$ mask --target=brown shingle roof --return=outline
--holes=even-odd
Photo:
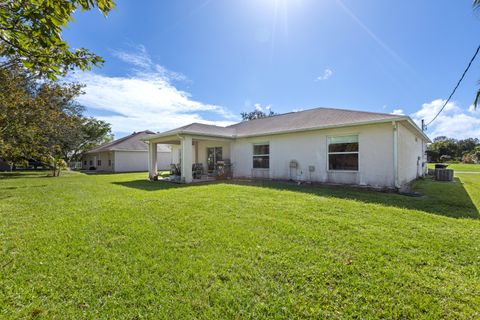
[[[303,111],[287,113],[264,118],[241,122],[236,124],[225,127],[195,123],[168,131],[152,136],[152,139],[162,137],[178,134],[187,134],[211,136],[223,137],[232,139],[237,138],[302,131],[345,126],[351,126],[375,123],[380,122],[387,122],[392,120],[407,121],[429,142],[429,139],[414,123],[408,116],[403,116],[381,113],[330,108],[316,108]]]
[[[146,131],[136,132],[132,134],[103,145],[89,151],[86,153],[94,153],[110,151],[148,151],[148,145],[144,141],[139,140],[155,134],[154,132],[147,130]],[[170,152],[169,146],[160,144],[157,147],[158,152]]]
[[[221,136],[225,136],[227,137],[235,135],[235,131],[233,128],[210,125],[198,123],[193,123],[188,125],[170,130],[162,133],[162,135],[166,135],[170,133],[175,134],[175,133],[186,132],[193,134],[206,135]]]
[[[270,134],[282,132],[298,131],[326,127],[331,127],[360,124],[370,122],[381,121],[400,118],[399,116],[390,114],[328,108],[316,108],[303,111],[289,113],[277,115],[270,117],[241,122],[228,127],[234,129],[237,137]]]

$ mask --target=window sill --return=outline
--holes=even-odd
[[[359,170],[329,170],[331,169],[327,170],[328,173],[359,173]]]

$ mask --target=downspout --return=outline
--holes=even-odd
[[[393,128],[393,167],[394,187],[397,189],[401,188],[400,187],[398,173],[398,123],[395,121],[392,122]]]

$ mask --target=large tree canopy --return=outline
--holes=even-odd
[[[21,68],[12,68],[8,70],[0,70],[0,158],[11,163],[35,159],[52,165],[55,170],[60,161],[67,161],[92,147],[111,139],[110,125],[102,121],[82,116],[85,109],[74,100],[82,93],[82,86],[78,84],[72,84],[49,81],[38,82]]]
[[[4,69],[14,65],[22,65],[38,75],[45,76],[52,79],[64,74],[69,70],[75,68],[88,69],[93,65],[98,65],[103,62],[102,58],[83,48],[72,50],[66,42],[61,37],[62,28],[66,26],[68,22],[72,21],[72,15],[77,10],[90,10],[97,7],[105,16],[114,6],[113,0],[2,0],[0,4],[0,54],[3,58],[0,62],[0,68]]]
[[[100,145],[104,144],[113,140],[113,136],[111,133],[111,125],[104,121],[93,118],[81,118],[78,124],[74,128],[70,128],[69,132],[63,136],[60,144],[64,159],[67,161],[79,161],[82,155],[86,152]]]
[[[428,146],[427,153],[430,161],[435,162],[442,161],[450,159],[450,160],[465,161],[465,159],[475,161],[479,161],[480,159],[477,152],[480,148],[480,140],[477,138],[470,138],[458,140],[444,136],[440,136],[435,138],[433,143]]]

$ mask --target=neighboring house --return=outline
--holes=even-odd
[[[226,127],[195,123],[169,131],[149,136],[143,139],[149,143],[149,171],[151,180],[156,176],[155,159],[157,144],[172,144],[172,163],[179,163],[181,168],[181,179],[187,183],[192,182],[192,163],[202,163],[204,168],[210,169],[215,167],[217,161],[228,159],[232,165],[233,177],[240,178],[258,178],[306,181],[360,185],[384,188],[400,188],[416,178],[424,175],[427,169],[425,156],[426,144],[431,141],[408,116],[327,108],[318,108],[242,122]]]
[[[123,138],[111,142],[96,148],[86,153],[82,158],[82,170],[92,170],[112,172],[123,172],[148,171],[148,144],[140,139],[146,138],[155,134],[151,131],[137,132]],[[166,170],[170,169],[171,157],[171,148],[167,145],[159,145],[157,149],[157,170]]]

